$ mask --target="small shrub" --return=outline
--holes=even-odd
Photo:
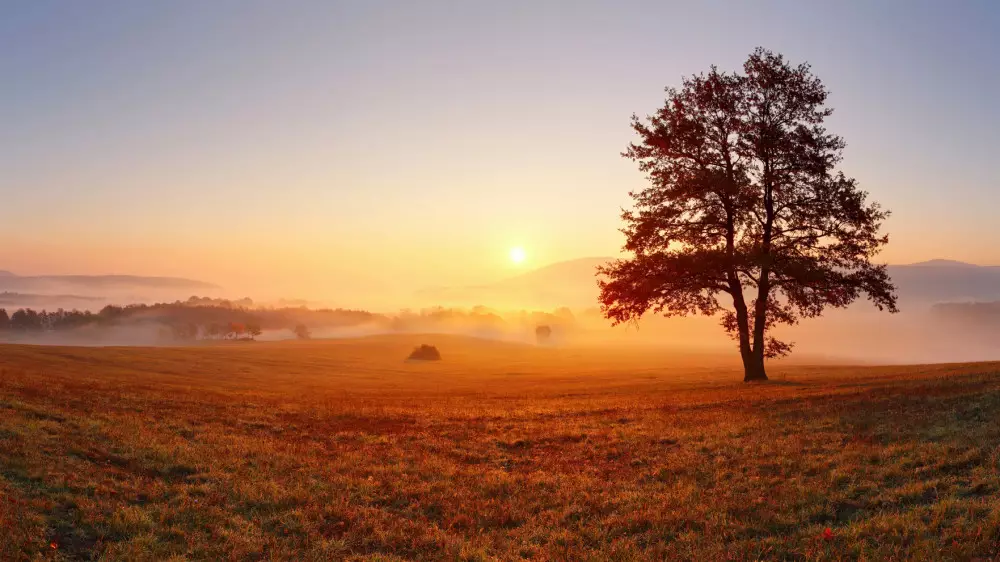
[[[411,352],[408,358],[410,360],[417,360],[434,361],[442,359],[440,353],[433,345],[422,344]]]

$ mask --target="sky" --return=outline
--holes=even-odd
[[[892,241],[880,259],[894,264],[944,258],[1000,265],[995,225],[1000,196],[994,159],[1000,145],[1000,33],[1000,4],[987,1],[728,2],[432,1],[173,0],[169,2],[0,0],[0,241],[0,268],[23,274],[130,274],[183,276],[212,281],[243,294],[357,298],[418,287],[483,283],[555,261],[616,254],[622,241],[618,216],[630,190],[644,186],[643,174],[619,154],[633,138],[628,118],[653,112],[663,103],[663,88],[713,65],[734,71],[757,45],[781,52],[794,62],[807,61],[831,91],[829,129],[848,141],[842,169],[894,214],[885,225]],[[508,257],[513,246],[525,249],[525,262],[515,265]]]

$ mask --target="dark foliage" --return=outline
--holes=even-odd
[[[5,323],[6,311],[0,310],[0,339],[24,340],[35,334],[72,332],[75,338],[102,341],[102,329],[121,328],[120,334],[127,334],[128,330],[143,327],[152,329],[160,341],[231,340],[253,340],[266,331],[289,331],[300,339],[312,339],[314,330],[321,330],[332,335],[387,332],[407,333],[434,332],[458,332],[489,336],[498,336],[511,330],[530,330],[539,325],[549,325],[561,330],[572,330],[575,320],[569,310],[558,310],[553,314],[536,311],[523,311],[504,317],[485,307],[475,307],[469,310],[435,307],[416,312],[403,311],[395,315],[385,315],[360,310],[330,309],[315,310],[302,307],[271,308],[243,306],[253,302],[246,298],[238,301],[192,297],[185,301],[154,304],[108,305],[97,312],[73,310],[39,311],[29,308],[18,309]]]
[[[307,326],[303,324],[298,324],[293,330],[298,339],[307,340],[311,338],[311,333]]]
[[[547,343],[550,339],[552,334],[552,330],[550,326],[542,325],[537,327],[535,331],[537,343]]]
[[[646,120],[633,117],[632,127],[641,138],[623,153],[646,173],[651,186],[631,194],[635,209],[623,212],[625,249],[632,256],[599,269],[603,313],[615,323],[636,321],[647,311],[673,316],[694,314],[719,315],[723,328],[737,340],[745,369],[745,380],[766,379],[763,359],[788,354],[792,345],[772,337],[771,328],[821,314],[826,307],[844,307],[864,294],[880,309],[896,310],[895,290],[884,267],[870,261],[889,240],[879,229],[888,212],[867,201],[867,194],[837,168],[845,142],[822,125],[833,110],[825,106],[828,92],[807,64],[792,66],[780,55],[758,48],[744,64],[743,73],[710,72],[685,79],[679,89],[667,88],[666,104]]]
[[[98,312],[73,310],[39,311],[29,308],[17,309],[8,319],[6,310],[0,309],[0,330],[18,333],[57,332],[88,328],[133,327],[143,325],[158,326],[162,338],[180,341],[192,341],[198,339],[252,339],[262,334],[264,330],[290,330],[308,335],[304,322],[330,328],[349,327],[372,322],[389,322],[383,317],[366,311],[294,308],[269,309],[261,308],[253,309],[234,305],[230,302],[192,297],[189,301],[157,304],[107,305]]]
[[[433,361],[441,360],[441,355],[437,348],[431,345],[423,344],[413,350],[409,356],[408,359],[412,360]]]

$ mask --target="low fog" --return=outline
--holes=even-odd
[[[592,258],[554,264],[492,285],[450,289],[414,290],[408,302],[413,309],[402,309],[398,301],[352,303],[343,294],[336,303],[314,294],[307,300],[293,296],[257,301],[243,296],[224,298],[225,289],[210,283],[186,279],[124,276],[0,276],[0,307],[10,315],[20,308],[47,314],[0,328],[0,342],[31,344],[125,346],[198,345],[303,339],[351,338],[402,333],[451,334],[551,346],[640,346],[735,355],[734,345],[713,317],[664,318],[649,314],[636,324],[611,327],[597,307],[593,268],[609,258]],[[899,288],[900,313],[880,313],[863,301],[844,309],[827,310],[823,316],[776,329],[775,336],[796,343],[790,360],[880,363],[919,363],[1000,360],[996,342],[1000,326],[1000,269],[945,262],[890,267]],[[535,330],[541,326],[551,327],[551,335],[540,342]],[[233,326],[246,328],[244,332],[227,331]]]
[[[266,324],[253,339],[260,342],[302,339],[295,326],[306,326],[309,339],[353,338],[389,334],[451,334],[547,346],[627,346],[656,347],[680,351],[735,354],[735,346],[713,317],[664,318],[648,315],[639,323],[612,327],[596,308],[541,311],[433,307],[420,310],[378,314],[359,311],[313,310],[301,307],[283,309],[240,306],[229,309],[213,307],[212,324],[228,326],[233,322]],[[963,310],[943,312],[933,307],[891,315],[865,311],[856,306],[846,310],[834,310],[819,318],[803,320],[799,325],[776,330],[775,334],[796,344],[790,359],[796,362],[922,363],[1000,360],[996,344],[1000,315],[982,314],[975,316]],[[172,304],[164,311],[155,307],[118,319],[62,329],[24,331],[8,328],[0,332],[0,337],[4,342],[49,345],[117,346],[151,346],[252,344],[249,335],[230,336],[210,335],[208,327],[211,322],[185,318],[185,304]],[[535,329],[548,325],[552,334],[541,341]],[[186,329],[178,335],[178,324]]]

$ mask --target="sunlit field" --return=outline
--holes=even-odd
[[[745,385],[735,352],[719,357],[622,349],[554,349],[449,336],[394,336],[351,340],[232,344],[184,348],[120,348],[0,347],[0,559],[141,560],[542,560],[741,559],[967,559],[1000,555],[1000,364],[891,367],[772,365],[770,382]],[[444,358],[439,362],[405,362],[413,346],[434,343]]]

